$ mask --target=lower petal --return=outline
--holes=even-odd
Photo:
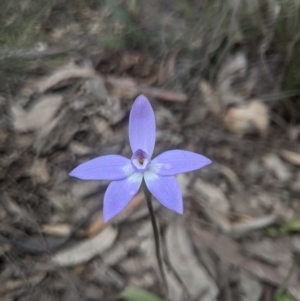
[[[104,205],[103,211],[104,221],[106,222],[121,212],[138,191],[140,187],[143,177],[143,173],[135,173],[123,180],[111,182],[106,191],[104,197]]]
[[[175,177],[173,176],[160,176],[153,172],[149,170],[144,174],[145,181],[149,190],[158,201],[162,204],[169,209],[181,214],[183,213],[183,206],[182,195],[180,187]]]

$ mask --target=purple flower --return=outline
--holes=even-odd
[[[112,180],[106,191],[104,198],[104,210],[103,208],[104,221],[108,221],[123,210],[139,189],[143,178],[149,190],[159,202],[169,209],[181,214],[183,213],[183,203],[180,187],[175,177],[176,174],[187,172],[201,168],[211,163],[211,160],[199,154],[182,150],[173,150],[167,151],[159,155],[155,158],[151,159],[155,144],[156,129],[154,113],[149,101],[144,95],[139,95],[135,101],[130,112],[129,125],[129,138],[130,144],[133,154],[131,159],[118,155],[109,155],[98,157],[80,165],[71,172],[70,176],[85,180]]]

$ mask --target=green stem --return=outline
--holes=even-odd
[[[277,294],[280,294],[284,292],[284,290],[286,290],[287,285],[290,279],[294,273],[298,264],[300,257],[299,252],[296,256],[294,261],[288,272],[288,273],[283,282],[277,290]]]
[[[165,273],[163,268],[163,264],[160,251],[161,247],[160,246],[160,237],[158,228],[155,215],[152,204],[151,198],[151,194],[143,180],[142,186],[146,199],[151,219],[153,231],[154,233],[155,244],[156,256],[161,276],[162,279],[164,284],[165,293],[165,297],[166,301],[168,300],[168,286]]]

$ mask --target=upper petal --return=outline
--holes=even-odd
[[[151,170],[160,175],[165,176],[173,175],[177,174],[191,171],[199,169],[211,163],[211,160],[199,154],[193,152],[182,150],[171,150],[163,153],[159,155],[151,161],[150,167],[150,171]]]
[[[70,176],[76,177],[80,179],[87,180],[120,180],[126,178],[131,175],[132,175],[134,171],[132,167],[131,162],[129,159],[119,155],[107,155],[105,156],[101,156],[81,164],[70,172]]]
[[[160,176],[153,172],[149,170],[144,174],[145,181],[149,190],[159,202],[169,209],[181,214],[183,213],[183,206],[182,195],[180,187],[175,177],[173,176]]]
[[[129,202],[138,191],[141,184],[143,178],[143,174],[139,173],[135,173],[124,180],[111,182],[107,189],[105,193],[104,200],[103,216],[105,222],[112,218],[122,211]]]
[[[153,110],[149,101],[144,95],[138,96],[133,105],[130,113],[129,124],[129,138],[132,151],[134,153],[139,149],[144,151],[151,157],[153,152],[155,143],[156,132],[155,118]]]

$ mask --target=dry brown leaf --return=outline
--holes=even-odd
[[[166,101],[177,102],[186,102],[188,99],[187,95],[182,93],[178,93],[167,90],[156,88],[149,87],[145,85],[140,85],[133,79],[128,77],[124,78],[121,78],[113,76],[107,76],[104,81],[109,85],[111,85],[114,89],[112,93],[114,95],[121,99],[128,98],[134,98],[138,93],[143,93],[150,97],[156,98],[160,100]]]
[[[222,174],[227,178],[231,185],[233,189],[234,189],[239,192],[242,192],[243,190],[243,184],[234,171],[227,166],[220,164],[218,166],[221,174]]]
[[[43,93],[45,92],[54,86],[63,81],[74,78],[92,78],[96,76],[96,74],[93,68],[88,66],[80,67],[73,64],[72,64],[65,66],[55,72],[51,75],[38,81],[34,84],[34,90],[38,93]]]
[[[99,104],[99,109],[97,110],[104,118],[108,120],[109,124],[113,125],[119,122],[124,117],[126,113],[121,106],[120,99],[113,95],[109,95],[105,86],[103,79],[99,76],[89,79],[85,83],[86,91],[93,99],[93,100]]]
[[[296,192],[300,193],[300,171],[296,174],[295,179],[292,184],[291,187],[292,190]]]
[[[98,285],[91,283],[90,283],[86,285],[84,291],[84,297],[88,300],[101,300],[105,299],[104,293],[102,287],[101,289]]]
[[[165,266],[165,272],[169,290],[169,300],[176,301],[188,300],[187,299],[185,289],[184,290],[183,286],[178,280],[172,272]]]
[[[21,133],[36,130],[42,128],[47,124],[53,119],[54,115],[60,107],[62,103],[63,98],[59,95],[54,95],[50,96],[48,95],[40,98],[37,102],[35,106],[28,111],[25,110],[18,105],[12,106],[13,123],[15,130]]]
[[[203,208],[205,212],[212,221],[219,226],[225,231],[229,231],[231,227],[230,223],[228,219],[229,207],[229,202],[226,197],[222,190],[216,186],[201,179],[197,179],[194,184],[193,189],[195,192],[195,199]]]
[[[137,82],[133,79],[128,77],[121,77],[123,78],[112,76],[108,76],[104,78],[104,80],[107,85],[107,86],[111,86],[111,94],[120,99],[131,99],[135,97],[139,94],[139,90]]]
[[[11,249],[11,245],[7,244],[2,244],[0,247],[0,256],[3,256],[5,253],[10,251]]]
[[[245,244],[243,248],[248,252],[251,256],[264,261],[273,265],[279,265],[285,262],[292,262],[292,247],[290,239],[283,238],[273,239],[265,238],[259,241],[252,241]]]
[[[269,153],[262,158],[262,160],[266,168],[271,171],[278,180],[285,182],[291,179],[292,175],[291,171],[287,165],[275,154],[271,153]]]
[[[124,52],[126,53],[121,53],[120,61],[119,62],[120,66],[119,67],[120,71],[118,71],[122,73],[124,72],[136,65],[140,63],[142,57],[141,53],[132,53]]]
[[[70,110],[62,110],[59,115],[36,133],[36,138],[33,145],[34,150],[39,154],[46,154],[50,152],[56,148],[60,148],[64,147],[69,144],[70,141],[78,130],[80,129],[80,124],[74,122],[74,112]]]
[[[221,67],[217,77],[216,87],[223,107],[234,104],[241,104],[245,100],[245,96],[241,95],[237,95],[233,89],[233,83],[238,80],[244,77],[246,74],[248,62],[246,57],[244,53],[238,52],[238,53],[230,57],[225,61]]]
[[[286,150],[281,150],[280,153],[283,158],[290,163],[297,166],[300,166],[300,153],[292,151]]]
[[[168,253],[168,257],[171,264],[176,273],[187,289],[192,298],[193,299],[200,298],[204,301],[215,301],[218,294],[218,289],[214,281],[207,272],[204,267],[200,265],[194,253],[191,241],[183,223],[176,220],[168,226],[166,234],[166,242]]]
[[[80,181],[76,179],[72,184],[70,188],[72,198],[76,200],[80,200],[85,198],[95,193],[99,190],[100,187],[104,187],[105,183],[104,182],[100,182],[95,180],[91,181]]]
[[[113,132],[111,127],[109,125],[107,121],[102,118],[98,117],[99,116],[94,116],[92,120],[94,128],[97,133],[102,136],[104,140],[108,139],[108,138],[113,136]]]
[[[153,287],[153,286],[155,283],[155,278],[152,272],[144,272],[143,274],[136,276],[134,276],[130,277],[129,282],[129,286],[137,287],[148,288]]]
[[[176,177],[176,179],[178,182],[180,186],[182,192],[182,196],[185,197],[190,195],[190,190],[188,189],[190,185],[192,179],[190,175],[188,174],[178,174]]]
[[[241,292],[242,298],[241,296],[241,301],[259,301],[263,292],[263,288],[261,283],[247,273],[241,273],[240,282],[240,286]]]
[[[188,98],[188,97],[186,94],[174,92],[157,88],[153,88],[144,86],[141,86],[140,89],[141,93],[143,93],[150,96],[151,97],[156,98],[163,101],[178,102],[183,103],[187,102]]]
[[[0,221],[1,221],[7,217],[7,213],[6,212],[1,204],[2,203],[0,200]]]
[[[120,289],[124,288],[125,284],[124,278],[117,272],[113,269],[109,268],[106,264],[102,264],[102,262],[97,261],[93,263],[93,265],[92,278],[95,283],[106,286],[110,284],[119,289]],[[102,258],[105,259],[105,253]],[[96,298],[96,300],[100,300],[98,299]]]
[[[268,107],[259,100],[252,100],[251,102],[244,104],[232,107],[228,109],[223,119],[224,124],[227,129],[232,132],[240,136],[247,134],[254,133],[259,133],[262,138],[266,137],[268,133],[269,123],[269,111]]]
[[[138,248],[139,244],[138,240],[134,238],[131,238],[126,241],[122,241],[115,244],[114,245],[112,249],[105,252],[102,257],[102,260],[105,265],[113,266],[115,265],[121,260],[127,257],[128,253]]]
[[[39,184],[45,184],[49,182],[50,178],[50,177],[47,164],[47,159],[45,158],[39,158],[34,161],[30,170],[30,175],[32,176],[33,180],[34,183]]]
[[[117,230],[110,226],[109,226],[95,236],[84,241],[68,249],[59,252],[53,256],[51,261],[55,264],[59,266],[74,266],[79,265],[86,262],[90,260],[96,256],[101,254],[112,246],[117,236],[118,232]]]
[[[269,226],[270,226],[276,222],[278,218],[278,214],[271,214],[273,215],[269,215],[255,218],[250,218],[249,220],[242,222],[237,223],[233,223],[229,232],[237,236],[257,230],[265,228]]]
[[[20,220],[27,221],[25,222],[29,224],[33,223],[32,218],[28,213],[25,208],[20,206],[12,199],[8,193],[4,192],[0,198],[0,203],[5,212],[12,218],[17,219],[15,220]]]
[[[46,276],[46,272],[40,272],[36,274],[31,276],[24,277],[21,279],[7,280],[9,281],[0,284],[0,293],[1,295],[6,293],[10,291],[18,289],[24,286],[31,286],[32,288],[34,287],[43,280]]]
[[[211,233],[207,231],[199,229],[196,225],[192,225],[192,230],[196,237],[201,240],[201,242],[214,251],[223,262],[229,263],[238,267],[245,270],[258,278],[271,284],[280,286],[285,280],[286,272],[282,273],[275,267],[247,257],[244,253],[239,245],[235,241],[224,235],[215,236]],[[291,280],[287,284],[287,288],[290,293],[295,297],[300,295],[299,285]]]
[[[91,153],[92,152],[92,148],[82,143],[76,142],[77,141],[72,141],[70,144],[70,149],[73,154],[83,156],[83,155],[87,155]]]
[[[166,61],[160,66],[158,76],[158,83],[159,85],[163,84],[168,80],[174,77],[175,69],[175,62],[178,55],[180,51],[180,48],[175,48],[171,50],[167,56]]]
[[[45,148],[44,147],[46,143],[47,145],[48,140],[47,138],[49,137],[51,133],[57,126],[62,116],[62,114],[58,114],[60,115],[54,119],[50,122],[46,126],[42,128],[37,131],[36,138],[34,143],[34,147],[37,153],[39,153],[44,152]]]
[[[101,212],[94,221],[90,224],[88,228],[84,230],[80,230],[78,231],[78,235],[82,237],[92,237],[98,233],[104,228],[109,224],[107,224],[105,223],[103,217],[103,212]]]
[[[0,129],[0,149],[5,146],[5,143],[9,135],[7,134],[9,134],[7,130]]]
[[[48,235],[60,237],[65,237],[71,234],[72,229],[71,225],[67,224],[49,224],[47,225],[42,225],[41,228],[41,232]]]
[[[144,273],[148,270],[153,267],[152,262],[146,258],[134,256],[135,257],[128,257],[118,264],[118,267],[124,272],[130,275],[135,274],[136,274],[137,271],[139,271],[139,273]]]
[[[198,86],[198,88],[203,97],[203,100],[211,112],[217,116],[220,116],[221,112],[221,107],[218,96],[216,92],[209,82],[205,81],[204,79],[200,79]]]
[[[294,141],[298,141],[300,137],[300,126],[290,126],[292,127],[288,129],[288,135],[290,140]]]

